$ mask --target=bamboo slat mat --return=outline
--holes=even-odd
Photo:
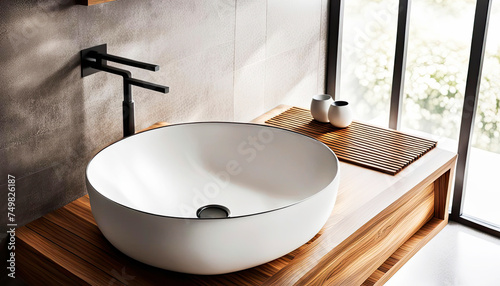
[[[421,138],[397,131],[374,126],[354,121],[349,127],[342,129],[335,128],[328,123],[324,123],[314,120],[307,109],[292,107],[292,108],[266,121],[267,124],[297,132],[319,140],[331,148],[340,160],[389,174],[394,175],[435,147],[438,142]]]

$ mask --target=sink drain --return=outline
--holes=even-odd
[[[200,218],[225,218],[229,217],[230,212],[229,209],[223,206],[214,204],[212,205],[208,205],[200,207],[197,211],[197,217]]]

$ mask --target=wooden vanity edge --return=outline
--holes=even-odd
[[[438,178],[431,183],[434,184],[435,203],[434,216],[412,236],[406,241],[381,265],[365,281],[362,285],[383,285],[410,259],[446,226],[449,220],[449,214],[448,209],[453,179],[454,179],[455,167],[458,155],[454,155],[443,167],[436,171]]]
[[[314,256],[314,247],[333,248],[320,259],[320,264],[317,260],[309,262],[297,257],[281,270],[266,281],[264,285],[322,285],[326,283],[330,285],[382,285],[420,249],[448,223],[448,205],[457,154],[453,157],[398,199],[343,241],[339,245],[328,246],[328,241],[320,237],[303,252]],[[402,205],[412,197],[433,184],[434,192],[434,204],[433,215],[423,225],[419,225],[407,239],[400,241],[398,245],[391,250],[379,253],[380,262],[374,265],[365,264],[366,269],[373,268],[368,274],[350,273],[344,273],[344,277],[330,277],[331,273],[336,273],[338,267],[348,268],[360,261],[351,261],[350,265],[342,261],[332,264],[325,258],[334,253],[342,253],[343,248],[348,248],[352,253],[356,250],[354,245],[358,242],[363,232],[367,232],[375,221],[381,217],[386,216],[388,211],[396,205]],[[388,268],[385,272],[378,270],[382,267]],[[397,263],[389,263],[395,260],[393,256],[397,257]],[[380,248],[382,245],[374,245],[372,248]],[[358,259],[363,260],[364,258],[361,254]],[[368,252],[371,248],[362,250]]]

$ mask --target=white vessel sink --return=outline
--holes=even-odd
[[[323,143],[297,133],[278,128],[254,124],[219,122],[204,122],[173,125],[137,134],[117,142],[104,149],[91,160],[86,170],[87,186],[93,215],[104,236],[118,249],[127,255],[144,263],[174,271],[197,274],[223,274],[256,266],[283,256],[310,240],[322,227],[331,213],[335,203],[339,182],[339,163],[334,153]]]

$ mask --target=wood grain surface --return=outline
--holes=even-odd
[[[344,162],[340,163],[341,181],[335,208],[322,230],[310,241],[288,254],[273,261],[250,269],[223,275],[202,276],[177,273],[152,267],[131,259],[116,249],[104,238],[92,216],[89,198],[85,196],[17,230],[19,246],[16,252],[18,256],[18,270],[21,277],[32,285],[258,285],[382,285],[413,255],[446,225],[448,218],[447,209],[456,158],[455,154],[436,148],[425,155],[394,176]],[[252,121],[261,124],[291,107],[280,106]],[[155,127],[165,126],[167,123],[158,123]]]
[[[324,123],[313,120],[309,110],[296,107],[292,107],[284,112],[269,119],[265,122],[270,125],[287,129],[312,137],[321,141],[330,147],[341,160],[386,173],[394,175],[432,149],[436,147],[437,142],[407,134],[402,132],[387,129],[355,121],[349,126],[343,129],[335,128],[328,123]]]

